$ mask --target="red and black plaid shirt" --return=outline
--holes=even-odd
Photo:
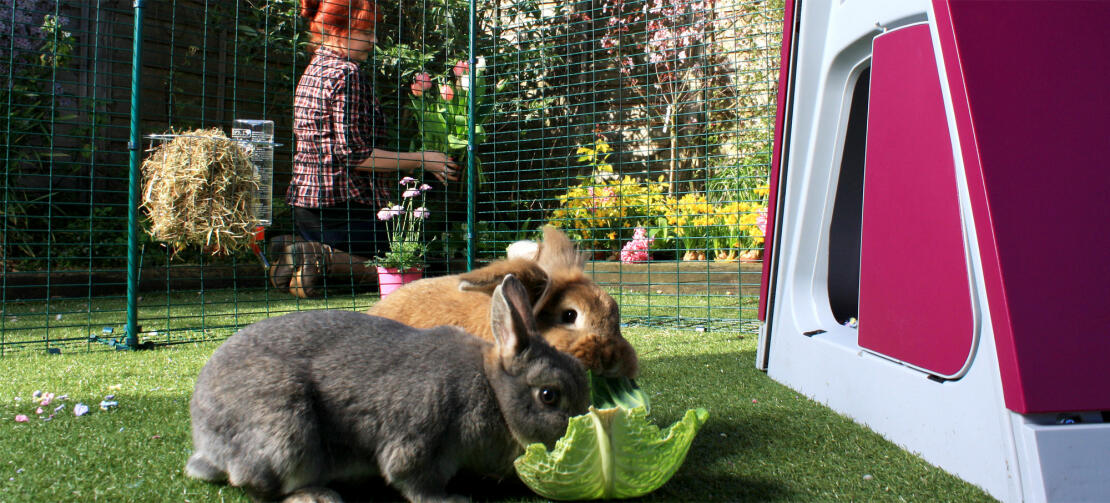
[[[384,118],[368,78],[357,63],[329,48],[320,46],[296,86],[294,104],[294,130],[296,141],[292,176],[286,197],[288,203],[295,206],[313,208],[334,206],[349,201],[380,207],[386,205],[390,197],[393,177],[357,171],[355,167],[370,157],[377,139],[384,132]]]

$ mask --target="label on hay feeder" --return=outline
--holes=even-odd
[[[236,119],[232,129],[231,138],[242,143],[256,172],[259,176],[259,188],[256,192],[257,201],[255,211],[259,225],[268,226],[272,223],[272,187],[274,122],[269,120]]]

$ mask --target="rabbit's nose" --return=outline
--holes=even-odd
[[[603,375],[607,377],[626,377],[630,379],[635,379],[638,375],[638,359],[635,351],[629,343],[623,340],[613,342],[611,350],[608,352],[603,371]]]

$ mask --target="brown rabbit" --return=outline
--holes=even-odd
[[[547,342],[559,350],[575,356],[589,369],[607,377],[637,377],[638,361],[635,350],[621,334],[619,307],[612,297],[594,283],[583,271],[584,260],[571,240],[559,230],[548,226],[534,258],[508,258],[467,273],[420,280],[406,285],[371,307],[369,314],[393,319],[418,328],[428,328],[439,325],[455,325],[485,340],[494,340],[490,329],[489,308],[493,291],[505,275],[512,274],[520,280],[528,290],[539,332]]]

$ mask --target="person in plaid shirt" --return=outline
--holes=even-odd
[[[309,20],[309,29],[317,48],[294,92],[294,131],[296,141],[292,175],[285,200],[292,206],[297,233],[305,244],[290,236],[275,238],[271,245],[271,254],[279,256],[271,270],[271,280],[277,288],[287,286],[287,277],[297,276],[304,255],[341,250],[356,256],[345,260],[360,263],[380,252],[387,242],[384,226],[375,217],[378,209],[388,204],[400,174],[422,170],[445,182],[457,180],[459,166],[442,152],[393,152],[376,147],[384,132],[385,122],[368,77],[362,68],[373,50],[378,12],[372,0],[301,0],[301,15]]]

